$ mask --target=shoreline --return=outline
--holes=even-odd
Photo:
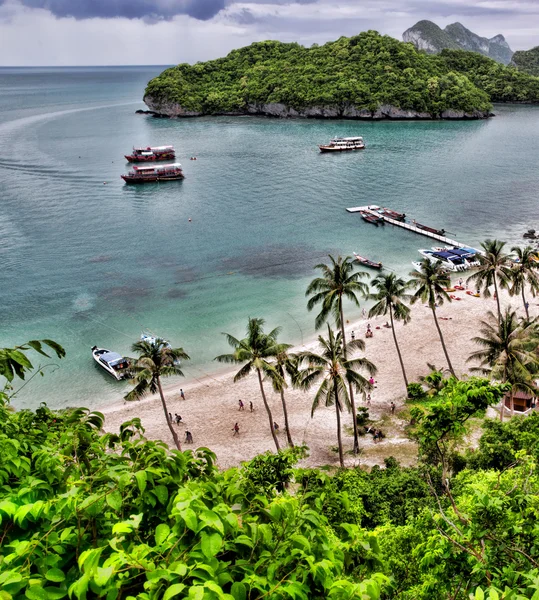
[[[269,429],[268,418],[262,403],[257,379],[253,374],[235,385],[231,378],[240,369],[238,365],[216,375],[210,374],[194,383],[185,380],[163,385],[169,412],[181,414],[184,423],[175,426],[183,443],[186,427],[193,434],[193,446],[182,444],[182,450],[206,446],[216,453],[218,468],[229,468],[268,450],[275,450]],[[359,438],[362,452],[358,457],[348,454],[353,442],[351,414],[343,413],[341,417],[346,466],[383,464],[384,457],[393,455],[404,464],[412,464],[415,459],[415,445],[402,434],[406,423],[399,414],[405,406],[404,382],[390,329],[382,327],[387,318],[380,317],[375,319],[362,319],[346,324],[347,336],[354,330],[356,337],[366,341],[365,355],[378,367],[369,413],[371,420],[377,421],[388,437],[375,445],[370,437]],[[289,388],[285,392],[292,436],[296,444],[305,443],[309,448],[309,456],[300,463],[303,467],[338,465],[338,454],[331,449],[336,445],[336,421],[334,408],[319,407],[311,420],[311,406],[314,390],[303,392]],[[469,296],[463,291],[454,293],[459,299],[438,308],[439,321],[453,365],[459,375],[469,373],[468,356],[476,347],[471,340],[478,332],[480,322],[489,310],[495,311],[495,299]],[[445,360],[430,309],[421,304],[411,306],[412,318],[408,325],[394,324],[409,381],[417,381],[418,376],[428,374],[427,362],[444,368]],[[126,420],[139,416],[149,439],[160,439],[171,445],[172,439],[165,423],[161,404],[155,396],[132,402],[119,401],[101,410],[106,416],[105,429],[113,432]],[[265,389],[274,419],[281,427],[278,437],[281,447],[287,446],[280,397],[266,382]],[[317,347],[316,333],[314,339],[293,347],[293,351]],[[375,333],[373,338],[364,340],[367,320]],[[509,301],[519,313],[524,312],[516,297]],[[235,422],[241,427],[239,436],[232,436]],[[398,406],[394,416],[390,411],[391,400]],[[359,396],[356,401],[357,408],[367,405]],[[245,403],[245,411],[238,411],[239,398]],[[501,303],[508,304],[508,298],[505,292]],[[254,413],[249,412],[249,402],[254,404]],[[186,400],[181,400],[180,389],[184,390]]]

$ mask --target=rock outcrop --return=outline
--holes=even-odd
[[[513,53],[503,35],[499,34],[491,38],[482,37],[474,33],[458,22],[449,25],[443,29],[431,21],[421,20],[403,33],[403,41],[412,43],[420,50],[435,54],[444,49],[460,49],[480,53],[506,65],[510,63]]]
[[[242,111],[217,113],[221,116],[237,116],[250,115],[280,118],[347,119],[382,120],[451,119],[483,119],[494,115],[487,111],[478,111],[468,112],[457,110],[447,110],[439,115],[433,115],[429,113],[403,109],[389,105],[381,105],[374,111],[348,104],[341,106],[314,106],[299,110],[282,103],[267,103],[263,104],[250,104]],[[158,117],[180,118],[206,116],[203,112],[185,110],[182,106],[174,103],[157,101],[150,96],[146,95],[143,100],[149,108],[148,113]]]

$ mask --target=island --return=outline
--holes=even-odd
[[[286,118],[410,119],[480,119],[492,116],[492,102],[539,102],[539,79],[476,53],[459,50],[442,50],[441,54],[431,55],[417,50],[413,44],[402,42],[374,31],[368,31],[352,37],[342,37],[335,41],[307,48],[299,44],[274,41],[258,42],[231,52],[225,57],[193,65],[181,64],[166,70],[148,83],[143,100],[155,116],[178,117],[192,117],[208,115],[257,115]]]

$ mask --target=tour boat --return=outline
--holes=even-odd
[[[139,183],[168,181],[181,180],[185,178],[180,163],[173,163],[173,164],[150,166],[134,166],[132,171],[131,171],[126,175],[121,176],[127,184],[135,183]]]
[[[457,256],[461,258],[471,267],[476,267],[480,265],[480,262],[478,258],[479,251],[473,248],[450,246],[452,247],[433,247],[432,249],[436,252],[448,252]]]
[[[333,139],[326,145],[319,145],[320,152],[337,152],[346,151],[361,150],[365,148],[365,144],[362,137],[338,137]]]
[[[131,155],[124,155],[128,162],[148,162],[168,160],[175,160],[175,150],[173,145],[169,145],[167,146],[143,147],[134,147]]]
[[[379,216],[367,211],[360,211],[360,214],[363,219],[368,222],[377,225],[382,224],[382,226],[385,222],[383,218],[384,217]]]
[[[110,350],[93,346],[92,349],[92,356],[98,365],[117,380],[121,380],[127,378],[129,375],[128,369],[129,365],[129,360],[115,352],[110,351]]]
[[[414,270],[420,273],[423,273],[422,264],[420,261],[412,261],[412,264],[414,268]],[[442,272],[447,273],[450,271],[442,268]]]
[[[375,262],[359,255],[354,252],[354,256],[357,262],[364,266],[365,266],[377,269],[382,269],[383,266],[381,262]]]
[[[444,267],[451,271],[463,271],[469,269],[470,265],[461,257],[450,252],[439,251],[435,251],[431,249],[420,249],[418,253],[427,258],[432,262],[440,261]]]

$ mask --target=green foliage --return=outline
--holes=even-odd
[[[407,395],[408,399],[413,400],[420,400],[426,397],[426,394],[421,384],[416,382],[413,382],[407,385]]]
[[[513,65],[517,67],[519,71],[535,76],[539,76],[539,45],[527,51],[518,51],[513,54],[512,61]]]
[[[223,58],[193,65],[182,64],[168,69],[148,83],[145,94],[157,106],[175,102],[187,110],[206,114],[247,113],[248,107],[269,103],[282,103],[297,110],[316,106],[332,108],[343,116],[350,107],[370,112],[385,104],[438,116],[445,110],[488,111],[491,107],[489,96],[479,85],[485,77],[484,87],[490,88],[488,76],[478,76],[473,84],[467,74],[472,72],[464,59],[453,61],[463,69],[448,68],[449,58],[432,57],[417,51],[413,46],[369,30],[351,38],[342,37],[325,45],[306,48],[298,44],[273,41],[258,42],[232,52]],[[499,79],[507,79],[504,69],[516,75],[522,96],[531,96],[536,82],[533,78],[480,56],[500,70],[492,69]]]
[[[356,422],[358,427],[363,427],[368,423],[369,419],[369,409],[366,407],[359,407],[357,410],[356,418]]]

